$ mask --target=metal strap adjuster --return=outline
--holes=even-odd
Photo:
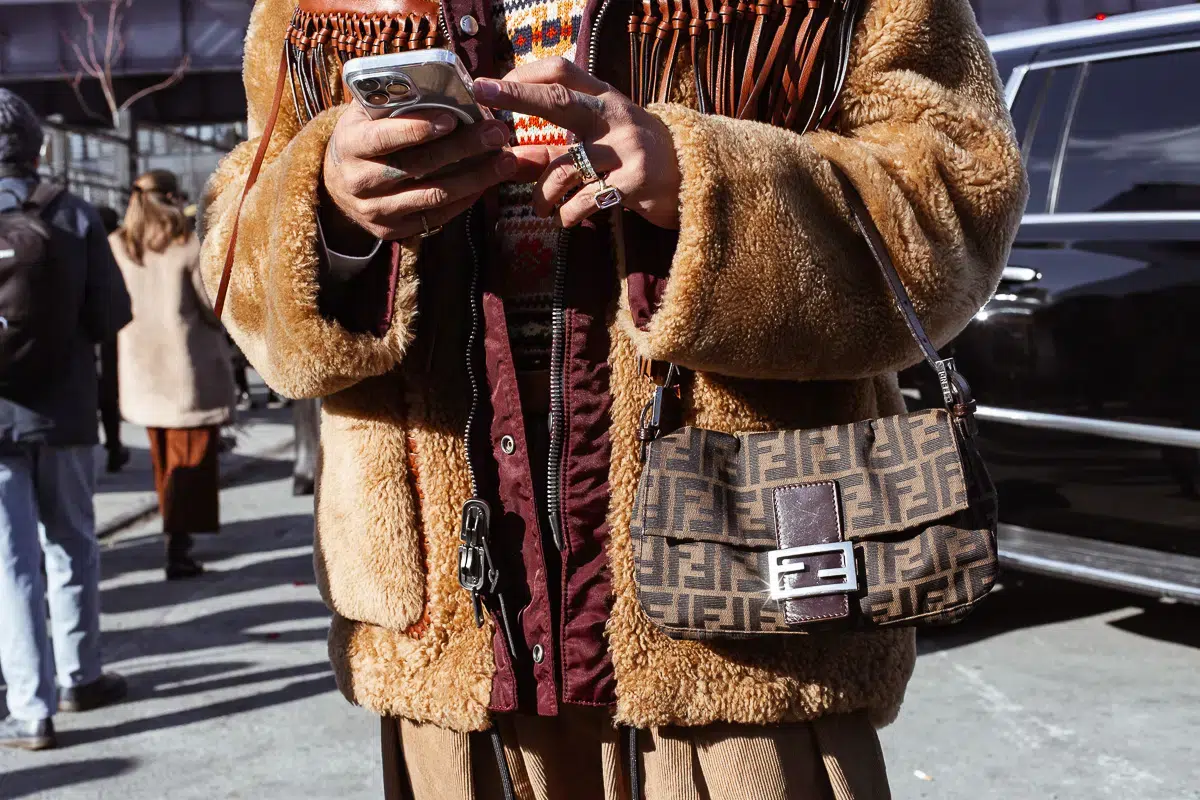
[[[769,551],[768,560],[770,596],[773,600],[781,601],[806,597],[856,592],[859,586],[852,541],[812,545]],[[842,554],[842,566],[822,569],[817,572],[817,580],[840,578],[838,583],[820,583],[811,586],[788,588],[783,585],[783,577],[807,571],[808,567],[804,560],[792,561],[805,556],[834,554]]]

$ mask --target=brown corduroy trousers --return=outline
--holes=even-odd
[[[639,747],[642,757],[642,795],[645,800],[888,800],[890,795],[879,739],[864,713],[823,718],[810,723],[765,727],[723,724],[696,728],[666,728],[640,732]],[[517,796],[521,800],[629,800],[625,755],[609,716],[604,710],[570,709],[554,718],[502,715],[497,720]],[[384,718],[382,735],[385,797],[390,800],[503,800],[495,752],[487,735],[455,733],[435,726]]]

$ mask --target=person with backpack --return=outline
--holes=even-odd
[[[130,299],[106,241],[103,223],[93,206],[57,186],[39,181],[36,170],[43,138],[41,123],[30,106],[11,91],[0,88],[0,664],[7,686],[8,717],[0,723],[0,747],[42,750],[56,745],[52,715],[57,711],[84,711],[116,702],[127,693],[124,678],[102,672],[99,636],[99,557],[92,500],[95,486],[94,447],[98,443],[95,345],[110,339],[131,320]]]

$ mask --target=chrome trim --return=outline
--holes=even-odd
[[[1026,74],[1031,67],[1027,64],[1015,67],[1010,75],[1005,87],[1005,99],[1007,107],[1011,110]]]
[[[1200,8],[1192,5],[1117,15],[1102,21],[1092,19],[1016,32],[993,35],[987,41],[992,50],[996,52],[1089,40],[1098,40],[1123,34],[1200,22]]]
[[[1027,65],[1029,70],[1037,70],[1086,63],[1092,63],[1164,53],[1200,49],[1200,41],[1192,41],[1159,45],[1078,56],[1035,62]]]
[[[1042,213],[1026,215],[1022,221],[1022,225],[1116,223],[1145,223],[1149,222],[1172,223],[1200,222],[1200,211],[1148,211],[1144,212],[1092,212]]]
[[[1023,427],[1089,435],[1116,440],[1132,441],[1161,446],[1200,449],[1200,430],[1137,423],[1133,423],[985,406],[979,406],[976,411],[977,418],[981,420],[1011,424]]]
[[[1047,202],[1047,211],[1053,214],[1057,206],[1060,192],[1062,175],[1065,163],[1065,159],[1070,140],[1070,136],[1079,103],[1090,72],[1091,62],[1086,62],[1081,65],[1066,108],[1063,120],[1058,132],[1059,140],[1054,163],[1050,180],[1049,195]]]
[[[1002,563],[1035,572],[1075,578],[1084,581],[1155,595],[1190,599],[1193,603],[1200,600],[1200,590],[1192,586],[1110,570],[1067,562],[1023,553],[1000,546],[997,551]],[[1001,529],[1014,527],[1002,525]]]

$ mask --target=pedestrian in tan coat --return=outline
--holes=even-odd
[[[202,566],[190,555],[192,534],[214,532],[219,528],[219,465],[220,427],[231,419],[234,396],[230,355],[221,325],[211,308],[199,273],[200,245],[181,208],[176,176],[157,169],[136,179],[122,228],[109,238],[133,302],[134,320],[118,336],[120,407],[124,419],[147,428],[167,547],[167,579],[189,578],[202,573]]]
[[[629,101],[627,11],[606,13],[609,2],[563,3],[572,25],[538,33],[505,81],[475,81],[476,96],[491,107],[521,111],[514,147],[503,121],[464,127],[430,114],[374,122],[356,105],[312,109],[319,92],[275,82],[297,0],[258,0],[247,37],[245,73],[252,136],[270,126],[273,96],[283,98],[256,182],[242,205],[224,320],[264,380],[289,397],[324,397],[316,524],[316,576],[333,616],[329,650],[341,691],[382,717],[387,796],[459,799],[499,796],[498,768],[510,771],[519,798],[619,798],[627,776],[613,724],[635,727],[649,799],[885,798],[889,793],[874,728],[896,718],[916,656],[912,629],[791,636],[785,641],[682,641],[665,636],[638,603],[629,520],[639,477],[638,417],[655,384],[639,368],[639,357],[695,370],[686,390],[686,423],[726,432],[826,426],[903,412],[895,373],[920,358],[844,202],[835,164],[861,192],[927,329],[939,344],[952,338],[987,300],[1004,266],[1026,198],[1025,176],[995,68],[966,0],[869,0],[853,34],[848,79],[830,123],[805,134],[754,121],[700,113],[681,66],[668,102],[639,107]],[[491,504],[493,555],[507,583],[507,609],[488,599],[479,628],[471,596],[458,582],[461,509],[473,497]],[[530,42],[519,22],[488,16],[489,3],[445,0],[444,33],[473,76],[503,76],[493,39]],[[211,292],[217,291],[258,141],[256,137],[227,157],[213,181],[203,270]],[[542,120],[571,129],[623,197],[623,210],[597,212],[594,186],[559,204],[582,177],[564,157],[566,138]],[[568,230],[520,238],[548,215]],[[321,8],[371,12],[375,2],[333,3]],[[429,178],[429,171],[470,158],[460,171]],[[569,48],[540,52],[569,28]],[[535,280],[544,262],[552,265],[550,290]],[[537,297],[554,298],[540,317]]]

